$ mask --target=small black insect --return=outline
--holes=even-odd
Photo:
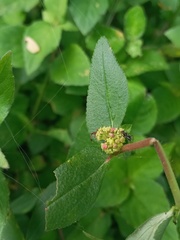
[[[132,136],[125,131],[123,129],[122,134],[127,141],[132,141]]]

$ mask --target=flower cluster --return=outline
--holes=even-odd
[[[124,135],[125,132],[123,128],[119,128],[105,127],[100,127],[95,134],[96,138],[98,141],[102,141],[101,145],[101,149],[106,153],[109,154],[113,154],[119,151],[122,147],[126,140],[125,136]]]

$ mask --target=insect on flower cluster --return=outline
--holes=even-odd
[[[105,153],[110,155],[120,151],[123,145],[129,141],[131,141],[131,136],[122,128],[105,127],[101,127],[94,133],[93,133],[98,141],[101,141],[101,148]]]

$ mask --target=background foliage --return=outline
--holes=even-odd
[[[0,232],[2,239],[25,239],[29,240],[64,239],[84,239],[96,237],[102,239],[124,239],[136,228],[149,217],[167,210],[173,203],[161,166],[153,149],[148,148],[129,155],[120,156],[118,161],[112,161],[104,179],[100,193],[92,210],[76,224],[58,231],[44,232],[44,202],[54,195],[55,187],[53,170],[72,156],[81,150],[84,145],[90,144],[90,137],[84,124],[85,120],[86,102],[91,57],[97,40],[102,36],[106,36],[118,62],[127,76],[129,92],[129,101],[123,124],[132,124],[132,132],[135,141],[148,136],[155,137],[163,143],[178,179],[180,175],[180,67],[179,63],[180,51],[180,4],[178,0],[129,0],[125,1],[105,0],[88,1],[74,0],[36,0],[26,1],[0,0],[0,56],[2,57],[7,51],[12,50],[12,61],[15,84],[14,102],[10,112],[0,127],[0,146],[3,153],[0,157],[1,168],[5,163],[4,154],[8,160],[10,168],[3,171],[8,182],[9,192],[4,184],[2,209],[6,208],[0,217],[1,220],[9,211],[9,218],[7,228]],[[9,76],[9,88],[3,85],[3,77],[0,81],[0,94],[6,92],[9,97],[7,103],[0,99],[1,106],[6,106],[0,117],[0,122],[5,118],[12,100],[14,89],[11,76]],[[171,224],[168,229],[163,239],[179,239],[175,225]],[[1,60],[0,69],[8,70],[10,53]],[[4,177],[0,175],[1,184],[5,182]],[[10,206],[6,203],[9,197]]]

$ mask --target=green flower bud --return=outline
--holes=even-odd
[[[98,129],[95,136],[98,141],[103,141],[103,143],[101,143],[101,149],[108,154],[113,154],[120,151],[124,143],[127,143],[127,139],[126,136],[130,137],[131,136],[127,134],[123,128],[122,128],[103,127],[102,127]]]

